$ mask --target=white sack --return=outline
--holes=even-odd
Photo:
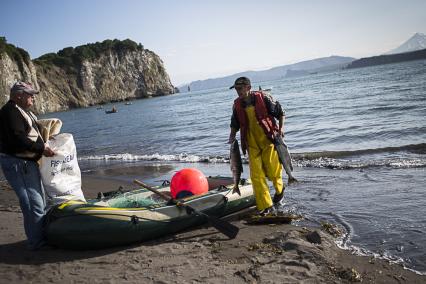
[[[56,154],[52,157],[47,157],[43,156],[41,160],[40,170],[43,184],[44,186],[48,205],[55,205],[70,200],[80,200],[85,201],[83,193],[81,189],[81,174],[77,159],[76,147],[73,138],[72,134],[66,133],[61,133],[48,140],[47,144]]]

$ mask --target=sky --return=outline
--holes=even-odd
[[[426,0],[420,0],[287,0],[156,0],[62,0],[0,0],[0,36],[5,36],[8,42],[29,52],[32,59],[47,53],[56,52],[66,47],[98,42],[108,39],[131,39],[159,55],[174,85],[178,86],[192,81],[225,76],[249,70],[263,70],[278,66],[332,55],[349,56],[357,58],[382,54],[399,46],[417,32],[426,33]]]

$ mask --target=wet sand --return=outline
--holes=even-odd
[[[369,257],[356,256],[337,247],[334,242],[334,237],[321,228],[305,228],[286,224],[248,225],[243,215],[234,215],[227,219],[240,228],[240,232],[236,239],[229,240],[210,226],[200,227],[156,240],[132,245],[100,250],[84,251],[74,251],[59,249],[51,249],[33,252],[25,250],[25,235],[23,230],[22,217],[14,192],[3,181],[0,185],[0,279],[5,283],[71,283],[75,282],[88,283],[262,283],[346,283],[362,281],[362,283],[426,283],[426,277],[404,269],[400,265]],[[152,178],[152,173],[158,177],[171,171],[170,167],[148,171],[144,168],[134,168],[101,170],[83,174],[83,188],[87,198],[95,197],[101,188],[105,191],[115,190],[121,186],[125,189],[135,188],[131,181],[136,172],[142,179]]]

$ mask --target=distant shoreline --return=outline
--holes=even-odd
[[[426,59],[426,48],[421,50],[403,53],[388,55],[383,55],[364,58],[359,59],[352,62],[346,67],[349,69],[360,68],[364,67],[380,65],[396,63],[403,62],[407,61],[422,60]]]

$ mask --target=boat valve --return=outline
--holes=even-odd
[[[135,215],[131,216],[131,219],[130,219],[133,224],[135,225],[139,223],[139,218]]]

